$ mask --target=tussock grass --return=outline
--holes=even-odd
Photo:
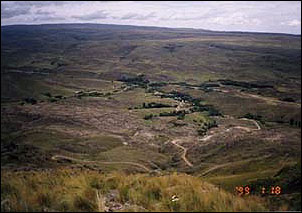
[[[160,176],[152,176],[144,174],[132,175],[127,175],[123,173],[119,173],[101,174],[97,172],[63,169],[53,171],[31,172],[14,172],[2,171],[1,178],[1,199],[3,204],[1,207],[2,211],[43,211],[47,210],[64,211],[104,211],[106,207],[104,199],[111,190],[118,190],[116,201],[122,204],[124,211],[138,210],[136,209],[151,211],[263,211],[267,210],[264,201],[259,198],[253,196],[247,197],[240,197],[218,189],[212,185],[202,181],[198,178],[183,174],[172,174]],[[173,195],[177,195],[180,199],[174,203],[171,199]]]

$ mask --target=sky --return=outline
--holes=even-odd
[[[40,24],[63,23],[89,23],[112,24],[167,27],[178,28],[193,28],[224,31],[239,31],[301,34],[301,1],[189,1],[104,1],[48,1],[1,1],[1,26],[5,25],[20,24]]]

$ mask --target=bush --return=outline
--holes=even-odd
[[[145,115],[144,119],[147,120],[149,120],[153,118],[153,114],[148,114],[150,115]]]
[[[55,98],[60,99],[64,98],[63,97],[62,95],[58,95],[56,96],[55,97]]]
[[[285,97],[287,98],[281,98],[281,101],[290,102],[295,102],[295,100],[294,99],[290,97]]]
[[[52,203],[53,199],[49,193],[40,193],[39,195],[38,193],[37,200],[37,201],[39,204],[40,205],[44,207],[51,207],[52,205]]]
[[[292,118],[291,118],[289,122],[290,125],[292,126],[299,127],[300,129],[301,125],[301,121],[300,120],[296,120]]]
[[[207,111],[209,111],[209,116],[222,116],[222,112],[221,114],[217,109],[213,108],[211,108]]]
[[[152,102],[150,103],[144,103],[142,104],[142,108],[158,108],[173,107],[171,105],[159,103]]]
[[[152,82],[154,83],[149,83],[149,86],[152,87],[160,87],[165,86],[168,84],[165,82]]]
[[[236,86],[245,88],[249,89],[254,88],[273,88],[273,85],[266,84],[262,84],[256,83],[246,82],[234,81],[226,79],[227,80],[222,79],[224,80],[218,80],[221,84],[226,85]]]
[[[262,116],[260,115],[255,115],[251,113],[248,113],[243,116],[243,117],[248,119],[252,119],[260,121],[262,120]]]
[[[197,130],[198,134],[198,135],[203,136],[204,136],[209,129],[213,128],[218,126],[216,121],[214,120],[212,121],[210,121],[206,123],[204,123],[202,127]]]
[[[149,80],[145,79],[145,76],[141,74],[142,75],[139,75],[135,77],[123,77],[120,79],[118,80],[124,82],[129,86],[133,85],[136,86],[144,88],[147,88],[147,84],[149,83]]]
[[[31,105],[37,104],[37,100],[31,97],[27,98],[26,98],[23,100],[27,103],[33,104]]]
[[[49,92],[45,92],[47,93],[42,94],[48,97],[52,97],[51,93]]]
[[[58,100],[56,98],[52,97],[48,100],[51,102],[57,102]]]
[[[98,178],[93,178],[90,183],[90,185],[91,187],[99,190],[103,188],[104,186],[103,182]]]
[[[203,128],[201,128],[197,130],[198,135],[200,136],[204,136],[205,135],[207,130]]]
[[[187,113],[183,110],[181,111],[175,111],[175,110],[171,112],[163,112],[158,115],[161,116],[176,116],[185,117],[183,116]]]
[[[178,115],[177,119],[179,120],[183,120],[185,116],[185,113],[181,113],[183,114]]]
[[[97,208],[96,204],[91,200],[83,196],[76,196],[74,200],[74,206],[78,209],[84,211],[95,211]]]

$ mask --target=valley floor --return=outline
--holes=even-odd
[[[47,99],[36,104],[6,104],[2,106],[2,121],[7,129],[18,127],[14,132],[2,135],[2,164],[1,168],[4,173],[14,170],[17,174],[32,175],[25,170],[41,171],[45,170],[53,172],[59,167],[78,169],[102,174],[117,171],[128,174],[137,173],[144,173],[165,177],[174,171],[190,174],[199,177],[200,182],[206,181],[222,187],[232,199],[243,199],[235,196],[237,186],[249,185],[258,180],[273,177],[282,167],[294,165],[299,154],[297,142],[300,136],[300,131],[291,127],[282,128],[277,124],[269,124],[255,118],[238,117],[234,114],[210,116],[207,111],[198,112],[190,111],[195,107],[188,101],[164,97],[172,91],[159,90],[149,94],[142,88],[125,87],[121,84],[113,90],[106,90],[89,92],[87,97],[83,91],[51,103]],[[3,200],[5,208],[23,209],[25,204],[18,204],[18,207],[4,203],[14,202],[11,197],[14,192],[8,191]],[[208,210],[226,210],[223,208],[232,208],[236,209],[241,207],[215,206],[210,207],[200,206],[197,209]],[[189,90],[183,87],[175,87],[171,90],[182,91],[187,90],[185,94],[195,93],[196,89]],[[108,208],[98,201],[94,201],[89,208]],[[167,112],[184,112],[184,117],[180,118],[172,114],[164,117]],[[161,108],[149,107],[148,103],[159,103],[168,105]],[[290,208],[286,202],[280,202],[277,209],[285,209]],[[138,205],[135,201],[129,208],[138,208],[146,210],[146,206]],[[269,208],[269,200],[263,199],[261,208]],[[173,210],[173,206],[165,206],[155,210]],[[3,184],[12,184],[5,175]],[[241,203],[242,209],[251,210],[253,204],[243,207]],[[187,206],[183,208],[180,204],[179,210],[189,210]],[[152,113],[151,119],[143,119]],[[123,209],[125,203],[118,203]],[[46,208],[54,206],[47,204]],[[119,191],[120,197],[123,192]],[[136,195],[143,197],[147,195]]]

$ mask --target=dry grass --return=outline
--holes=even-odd
[[[196,177],[183,174],[173,174],[161,176],[139,175],[127,175],[120,173],[101,174],[91,171],[85,171],[64,169],[48,172],[9,172],[3,171],[1,177],[1,199],[3,204],[1,207],[2,211],[48,211],[52,210],[59,211],[104,211],[106,207],[104,200],[111,190],[118,190],[117,202],[123,205],[123,210],[128,211],[140,209],[144,209],[148,211],[263,211],[267,210],[263,201],[256,197],[238,197],[227,192],[217,189],[212,185],[202,181]],[[177,202],[172,202],[171,197],[176,194],[179,198]]]

